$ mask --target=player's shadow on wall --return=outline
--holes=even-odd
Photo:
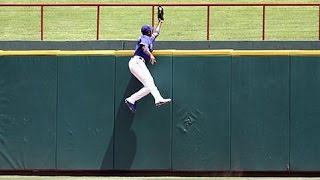
[[[130,111],[125,103],[124,104],[125,99],[135,92],[139,90],[143,85],[132,75],[120,102],[118,109],[116,109],[115,120],[115,124],[113,136],[110,141],[108,148],[104,156],[102,164],[100,170],[110,170],[110,168],[116,170],[130,170],[132,166],[133,161],[136,154],[137,146],[137,138],[135,132],[131,128],[134,118],[134,114]],[[109,166],[111,161],[113,164],[113,168]]]

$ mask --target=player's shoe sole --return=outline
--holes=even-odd
[[[161,106],[165,104],[171,103],[171,99],[162,99],[164,100],[160,101],[155,104],[157,107]]]
[[[129,101],[125,100],[125,102],[127,106],[132,113],[136,113],[136,109],[135,104],[130,103]]]

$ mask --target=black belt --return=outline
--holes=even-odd
[[[134,56],[137,57],[144,62],[145,62],[144,58],[143,58],[140,56],[136,56],[138,55]]]

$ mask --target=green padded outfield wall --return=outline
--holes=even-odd
[[[259,57],[255,56],[234,56],[232,60],[232,83],[231,140],[231,169],[238,171],[286,171],[289,163],[289,79],[289,56],[263,56]]]
[[[290,125],[291,129],[290,148],[290,169],[300,171],[319,171],[320,167],[320,140],[319,142],[320,133],[319,129],[320,123],[320,72],[320,56],[309,56],[303,57],[299,56],[291,57],[291,96],[290,100],[291,110],[290,116],[291,118]]]
[[[148,65],[162,96],[174,99],[172,104],[155,108],[153,97],[149,95],[137,103],[137,114],[131,114],[123,100],[143,86],[131,75],[127,65],[133,51],[0,51],[0,170],[141,170],[204,171],[320,171],[320,148],[319,133],[320,105],[319,101],[320,81],[320,51],[270,51],[206,50],[200,51],[164,50],[155,52],[157,59],[156,66]]]
[[[230,94],[231,56],[197,57],[199,56],[179,56],[173,58],[173,125],[173,138],[172,161],[172,166],[173,170],[200,170],[223,171],[229,170],[230,166],[230,133],[229,129],[230,119]]]
[[[116,62],[116,73],[115,96],[115,129],[114,168],[121,170],[166,170],[171,168],[171,127],[172,111],[170,106],[155,107],[153,98],[151,94],[137,102],[137,112],[134,114],[130,113],[124,102],[125,98],[129,96],[143,87],[140,82],[135,79],[131,74],[128,67],[128,63],[131,57],[127,56],[118,56]],[[150,72],[154,75],[154,80],[163,97],[171,97],[172,91],[172,56],[162,56],[157,58],[157,66],[153,66],[149,65]]]
[[[35,169],[56,169],[56,152],[56,114],[57,70],[57,57],[23,56],[1,56],[0,59],[0,169],[24,170]]]
[[[58,56],[58,91],[57,95],[58,99],[57,108],[58,119],[57,120],[57,169],[69,170],[76,169],[88,170],[97,169],[113,169],[113,138],[114,116],[114,98],[115,70],[115,56]]]

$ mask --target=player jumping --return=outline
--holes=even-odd
[[[160,5],[158,8],[158,18],[159,22],[156,28],[154,30],[151,26],[147,25],[142,26],[141,31],[142,34],[138,40],[136,44],[134,55],[129,62],[129,67],[130,71],[144,86],[144,87],[124,100],[130,110],[134,113],[136,112],[136,102],[142,98],[150,93],[153,95],[155,101],[155,105],[158,106],[171,102],[171,99],[165,99],[161,96],[159,91],[154,82],[154,80],[146,65],[149,61],[153,65],[156,61],[154,55],[152,54],[153,48],[153,43],[159,34],[160,32],[161,26],[164,21],[163,14],[163,9]]]

